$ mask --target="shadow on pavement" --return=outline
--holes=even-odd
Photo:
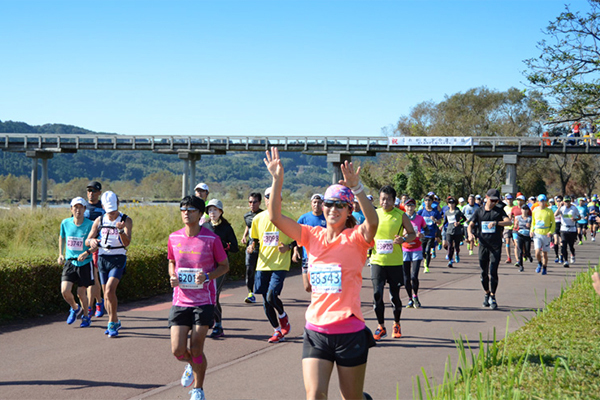
[[[29,386],[35,385],[44,386],[70,386],[65,390],[75,390],[84,389],[92,387],[100,387],[104,386],[111,387],[121,387],[139,389],[152,389],[162,386],[157,384],[141,384],[117,382],[111,382],[95,381],[74,379],[72,380],[38,380],[16,381],[12,381],[0,382],[0,386],[22,386],[20,385]]]

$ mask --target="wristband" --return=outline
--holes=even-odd
[[[121,234],[125,233],[125,230],[123,229],[118,229],[119,234]]]
[[[210,281],[210,277],[209,279],[208,273],[204,273],[205,277],[205,283],[208,283]]]
[[[356,195],[362,192],[363,192],[364,188],[363,184],[359,182],[359,184],[357,186],[350,188],[354,195]]]

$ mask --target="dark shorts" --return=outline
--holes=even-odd
[[[254,289],[254,293],[257,294],[265,295],[269,292],[273,292],[277,295],[281,294],[283,287],[284,281],[287,275],[287,271],[281,270],[279,271],[256,271],[255,278]]]
[[[506,230],[506,228],[503,232],[503,237],[507,240],[512,240],[513,238],[513,233],[512,229],[510,230]]]
[[[588,225],[586,221],[586,223],[583,223],[577,222],[577,227],[581,229],[587,229]]]
[[[177,326],[187,326],[191,328],[193,325],[213,327],[214,321],[214,305],[202,305],[204,306],[190,307],[172,306],[169,314],[168,327]]]
[[[102,285],[105,285],[111,277],[121,280],[125,272],[126,260],[126,255],[100,255],[98,261],[98,265],[99,277]]]
[[[303,351],[302,358],[313,358],[327,360],[335,363],[340,366],[349,367],[353,367],[366,364],[368,355],[368,349],[376,345],[371,331],[365,327],[365,329],[358,332],[345,334],[325,334],[313,331],[308,329],[304,329],[303,342]]]
[[[71,261],[66,261],[63,268],[61,279],[61,281],[65,281],[74,283],[81,287],[86,287],[94,285],[94,280],[93,267],[91,262],[82,266],[77,266],[73,265]]]
[[[396,266],[382,266],[375,264],[371,264],[371,279],[374,287],[378,287],[380,284],[382,288],[387,282],[391,288],[397,288],[404,285],[404,271],[402,265]]]
[[[555,221],[555,230],[554,234],[559,235],[560,235],[561,227],[561,222]]]

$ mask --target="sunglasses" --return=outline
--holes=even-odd
[[[180,207],[180,211],[183,212],[189,211],[188,212],[198,211],[198,209],[194,207]]]
[[[342,209],[349,205],[345,202],[339,200],[335,201],[331,200],[326,200],[324,201],[323,202],[323,206],[329,208],[331,208],[335,206],[335,208],[340,209]]]
[[[91,188],[89,188],[88,187],[87,192],[97,192],[99,191]]]
[[[266,199],[270,199],[270,195],[268,194],[264,196]]]

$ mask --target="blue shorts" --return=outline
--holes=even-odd
[[[403,261],[407,262],[408,261],[415,261],[422,260],[423,258],[423,252],[422,250],[414,251],[408,251],[404,250],[403,253]]]
[[[98,259],[98,269],[100,281],[102,285],[106,285],[110,277],[113,277],[119,280],[121,280],[125,272],[126,260],[126,255],[100,255]]]
[[[274,292],[275,295],[279,295],[283,288],[283,284],[286,277],[288,271],[284,270],[280,270],[276,271],[256,271],[255,277],[254,290],[254,294],[260,294],[265,295],[269,292]]]

